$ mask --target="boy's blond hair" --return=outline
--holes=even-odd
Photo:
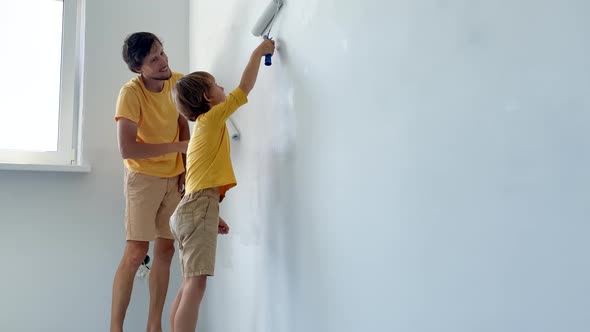
[[[173,100],[180,114],[190,121],[194,122],[200,115],[209,111],[210,107],[207,100],[205,98],[205,94],[210,92],[214,78],[211,74],[202,71],[198,71],[185,76],[179,79],[172,91]]]

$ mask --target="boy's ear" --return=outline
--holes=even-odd
[[[211,98],[208,97],[206,93],[203,94],[204,99],[208,102],[211,102]]]

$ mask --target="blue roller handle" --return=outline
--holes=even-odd
[[[267,66],[271,66],[272,64],[272,60],[271,62],[272,55],[270,54],[266,54],[265,57],[265,65]],[[270,39],[268,35],[264,35],[264,39]]]

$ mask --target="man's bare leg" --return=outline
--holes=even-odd
[[[124,253],[115,275],[112,293],[111,324],[110,332],[123,332],[123,323],[130,300],[135,276],[138,268],[145,258],[149,248],[149,242],[145,241],[127,241]]]
[[[154,259],[151,270],[149,283],[150,293],[150,303],[147,330],[149,332],[162,332],[162,315],[167,293],[169,283],[170,269],[171,262],[174,254],[174,240],[158,238],[155,240],[154,253]]]
[[[194,277],[184,278],[182,289],[182,293],[174,320],[174,332],[194,332],[196,328],[199,310],[199,307],[205,291],[207,276],[198,276]]]

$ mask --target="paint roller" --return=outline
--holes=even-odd
[[[283,0],[272,0],[268,5],[265,10],[256,23],[252,30],[252,34],[257,37],[263,35],[264,39],[270,39],[270,32],[275,19],[277,16],[279,11],[283,4]],[[271,58],[271,54],[265,54],[265,65],[268,66],[272,65]]]

